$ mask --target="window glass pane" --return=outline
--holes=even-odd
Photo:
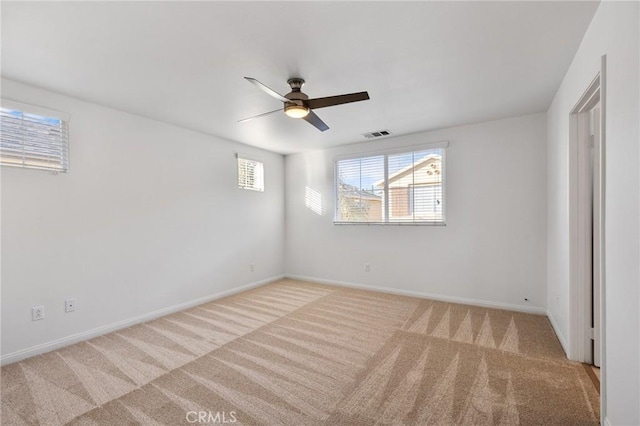
[[[383,222],[384,176],[384,156],[369,157],[339,161],[337,165],[337,207],[336,216],[338,221],[351,222]]]
[[[389,221],[395,222],[410,221],[414,221],[409,209],[409,197],[410,189],[414,182],[413,174],[414,166],[414,156],[413,152],[394,155],[390,155],[388,160],[389,168],[388,180],[389,200]]]

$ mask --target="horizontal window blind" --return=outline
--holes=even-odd
[[[339,160],[335,163],[336,185],[336,200],[335,223],[377,223],[444,224],[445,193],[444,188],[444,147],[439,146],[433,148]]]
[[[264,166],[262,162],[250,159],[244,158],[238,155],[238,188],[263,192],[264,190]]]
[[[21,104],[10,101],[3,100],[0,109],[0,164],[8,166],[48,170],[59,172],[67,172],[69,168],[69,149],[68,116],[53,112],[47,116],[47,111],[38,107]]]

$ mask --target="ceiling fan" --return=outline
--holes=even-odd
[[[321,131],[325,131],[330,128],[311,110],[354,102],[368,100],[369,96],[367,92],[362,92],[318,98],[313,99],[309,99],[307,95],[300,90],[305,81],[300,78],[290,78],[287,82],[291,88],[291,92],[283,96],[271,89],[254,78],[248,77],[243,77],[247,80],[272,97],[281,101],[284,103],[284,111],[287,116],[294,118],[301,118],[314,126]],[[279,109],[237,121],[240,123],[277,112],[282,111],[280,109]]]

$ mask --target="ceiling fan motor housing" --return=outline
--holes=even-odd
[[[283,96],[288,99],[292,101],[302,101],[308,99],[307,95],[301,91],[302,85],[306,82],[300,78],[292,78],[287,81],[293,91]],[[302,102],[293,102],[299,105],[302,105]]]
[[[309,112],[309,108],[302,102],[308,99],[307,95],[300,90],[305,81],[300,78],[292,78],[287,81],[293,91],[283,96],[291,101],[284,104],[284,111],[289,117],[296,118],[301,118],[306,116]]]

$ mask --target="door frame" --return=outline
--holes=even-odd
[[[606,98],[606,54],[601,57],[600,71],[591,82],[570,113],[569,127],[569,245],[570,256],[569,279],[569,359],[581,362],[592,363],[591,340],[591,274],[597,274],[600,284],[599,304],[600,315],[601,387],[601,406],[605,408],[606,353],[605,268],[605,210]],[[600,117],[599,140],[594,147],[594,157],[598,163],[594,166],[593,183],[594,191],[599,190],[600,204],[593,207],[597,224],[593,225],[591,208],[594,204],[589,205],[591,186],[591,158],[589,138],[589,111],[600,101]],[[591,251],[587,245],[592,238],[594,246]],[[592,226],[599,235],[592,236]],[[592,265],[591,258],[592,250],[595,256]]]

